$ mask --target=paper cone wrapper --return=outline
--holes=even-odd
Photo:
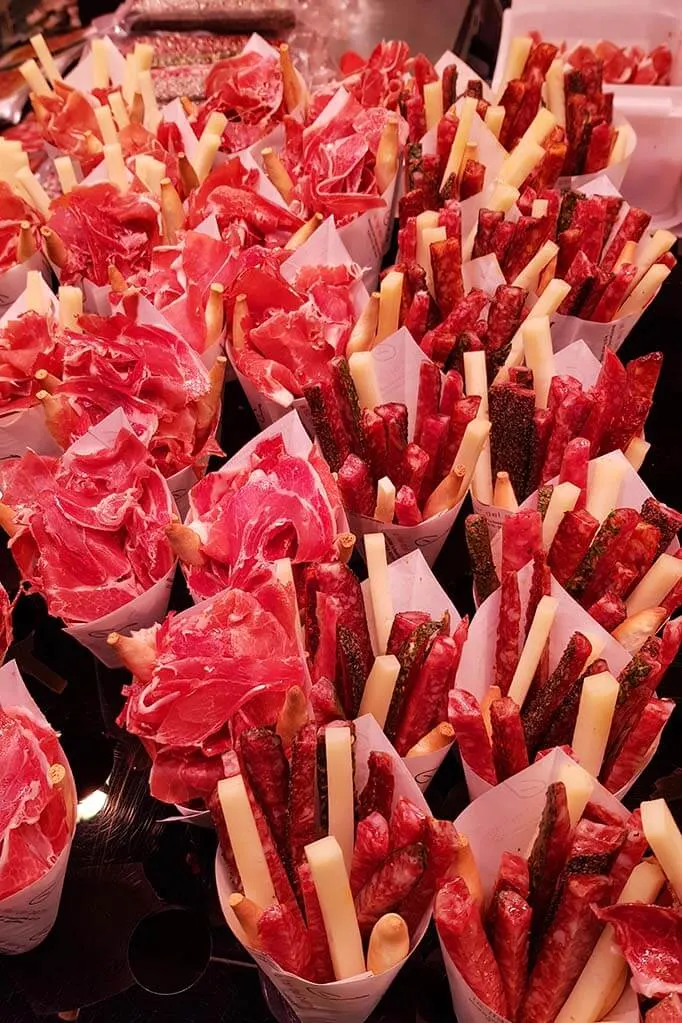
[[[14,266],[0,275],[0,315],[4,315],[23,293],[26,287],[27,275],[29,271],[40,271],[47,282],[49,275],[49,265],[41,252],[37,252],[27,260]]]
[[[152,625],[163,620],[167,612],[175,570],[175,565],[146,591],[110,613],[91,622],[74,624],[63,630],[88,649],[105,665],[112,668],[120,667],[120,661],[105,641],[111,631],[126,634]],[[125,428],[133,432],[123,412],[117,409],[98,424],[90,429],[68,449],[74,453],[87,453],[112,445],[120,429]]]
[[[267,956],[248,949],[258,966],[278,990],[301,1023],[364,1023],[390,986],[409,956],[386,973],[376,976],[366,973],[352,979],[325,984],[319,984],[304,980],[283,970]],[[355,767],[356,791],[361,792],[368,778],[367,759],[371,751],[388,752],[394,759],[394,774],[395,780],[394,807],[400,797],[407,797],[431,817],[431,812],[416,783],[373,718],[368,715],[356,720]],[[222,910],[229,927],[245,947],[242,931],[227,902],[233,890],[223,858],[219,848],[216,857],[216,885]],[[410,954],[414,952],[423,937],[431,915],[430,909],[425,915],[413,939]]]
[[[53,865],[42,878],[6,899],[0,900],[0,954],[19,954],[33,949],[47,937],[56,919],[75,827],[76,790],[72,772],[64,755],[62,762],[68,774],[63,783],[68,789],[67,799],[74,809],[72,836]],[[0,668],[0,707],[6,709],[20,707],[44,727],[52,728],[26,689],[15,660]]]
[[[280,271],[285,280],[291,284],[302,267],[323,266],[330,267],[343,266],[349,269],[360,262],[351,255],[332,217],[325,220],[306,242],[282,263]],[[305,397],[294,398],[288,405],[281,404],[262,394],[251,380],[245,377],[238,368],[232,344],[228,342],[225,347],[228,358],[236,378],[240,382],[246,398],[261,428],[271,425],[293,410],[297,411],[312,433],[312,426]],[[357,319],[370,299],[365,283],[358,279],[351,288],[351,301]],[[330,362],[332,354],[330,349]]]
[[[545,803],[547,787],[560,779],[567,767],[576,765],[558,748],[540,761],[484,794],[464,810],[455,821],[456,830],[467,836],[478,867],[485,896],[489,897],[493,888],[502,853],[506,851],[526,855],[532,846]],[[506,1023],[503,1018],[481,1003],[454,965],[441,941],[441,947],[449,981],[454,1011],[458,1019],[470,1023]],[[628,986],[619,1003],[607,1018],[614,1023],[640,1023],[637,1000]],[[616,798],[596,782],[590,799],[626,821],[628,812]]]
[[[48,456],[59,455],[61,450],[48,430],[42,406],[37,400],[33,405],[25,409],[0,415],[0,459],[22,456],[29,448],[39,454]],[[27,311],[27,299],[24,280],[24,288],[0,318],[0,329]],[[50,309],[55,316],[58,308],[56,297],[43,278],[42,285],[46,309]]]
[[[371,350],[372,359],[382,403],[397,402],[406,405],[408,413],[408,437],[413,439],[416,416],[420,367],[422,363],[429,361],[405,327],[401,328]],[[367,533],[383,532],[386,539],[386,548],[389,561],[393,561],[417,549],[421,550],[428,564],[433,565],[444,544],[464,502],[464,498],[455,507],[432,517],[415,526],[405,526],[383,523],[369,516],[348,512],[348,518],[351,529],[360,540]],[[360,549],[364,557],[364,543],[360,543]]]
[[[421,550],[416,550],[391,563],[388,569],[389,590],[394,613],[409,611],[424,611],[433,619],[440,619],[446,611],[450,614],[451,633],[462,618],[432,572]],[[449,744],[436,752],[418,757],[403,757],[403,763],[417,783],[422,792],[426,790],[453,744]],[[374,656],[379,652],[368,580],[361,584],[367,620]]]
[[[249,466],[252,454],[263,440],[282,435],[287,454],[307,459],[313,447],[313,442],[296,411],[291,411],[264,430],[240,449],[218,472],[227,473]],[[337,533],[349,532],[349,524],[343,509],[341,505],[333,509]],[[185,519],[186,524],[191,525],[193,518],[191,508]],[[199,599],[192,591],[190,585],[189,589],[196,603]]]
[[[464,646],[457,678],[457,687],[468,690],[480,703],[493,683],[496,644],[501,591],[498,587],[481,605],[472,620],[467,641]],[[612,673],[617,676],[631,660],[630,654],[599,625],[552,577],[550,594],[558,600],[558,609],[550,635],[549,646],[549,672],[554,670],[574,632],[590,633],[604,642],[601,656],[606,660]],[[533,568],[531,561],[518,572],[522,624],[525,620]],[[492,787],[463,764],[470,798],[475,799]]]
[[[616,111],[613,118],[613,127],[618,128],[624,128],[628,135],[625,158],[619,162],[597,171],[578,175],[560,177],[557,181],[556,187],[560,189],[583,190],[593,182],[602,177],[606,177],[613,187],[619,191],[627,172],[637,145],[637,137],[635,131],[622,114]]]

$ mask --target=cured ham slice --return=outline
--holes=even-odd
[[[63,361],[63,337],[53,320],[34,312],[26,312],[16,319],[9,322],[0,332],[0,414],[11,413],[30,407],[36,402],[35,394],[43,386],[35,379],[35,373],[41,369],[58,377],[62,375]]]
[[[63,787],[54,784],[49,772],[53,764],[68,766],[55,733],[38,722],[24,710],[17,708],[1,708],[0,713],[0,746],[3,755],[0,761],[0,899],[4,899],[40,879],[56,861],[68,842],[70,833]]]
[[[402,90],[402,79],[410,53],[409,45],[405,42],[397,40],[381,41],[372,52],[368,60],[358,68],[354,67],[349,68],[350,73],[343,86],[364,106],[369,107],[385,106],[389,108],[395,108]]]
[[[6,182],[0,180],[0,274],[12,268],[17,262],[17,251],[22,221],[29,224],[36,252],[40,247],[41,240],[39,230],[43,222],[41,217],[35,208],[18,196]]]
[[[669,994],[682,993],[682,964],[679,951],[682,947],[682,914],[676,909],[638,903],[616,905],[603,909],[594,909],[601,921],[611,924],[614,930],[614,940],[620,949],[632,972],[632,985],[635,991],[648,998],[661,998]]]
[[[88,142],[90,135],[101,142],[101,134],[94,110],[94,106],[85,94],[58,80],[51,94],[38,96],[34,101],[34,111],[45,141],[78,162],[85,176],[102,160],[101,150],[96,153]]]
[[[23,578],[44,596],[50,613],[68,623],[95,621],[143,593],[170,571],[174,558],[165,533],[173,512],[169,490],[160,472],[152,464],[144,444],[127,430],[121,430],[110,448],[100,448],[86,455],[68,451],[60,458],[41,457],[30,451],[20,459],[3,463],[0,481],[4,503],[15,511],[14,531],[9,546]]]
[[[133,637],[148,653],[151,667],[134,677],[131,685],[123,690],[127,701],[118,722],[141,738],[153,761],[150,783],[152,795],[163,801],[186,804],[194,800],[208,800],[218,780],[224,777],[236,732],[255,725],[274,724],[288,689],[295,685],[306,687],[306,671],[296,643],[294,597],[269,575],[257,596],[236,588],[224,591],[202,605],[199,611],[168,617],[164,623]]]
[[[251,51],[228,58],[213,65],[206,81],[206,94],[208,98],[199,108],[193,124],[196,135],[200,136],[211,113],[217,110],[229,119],[222,136],[222,148],[231,153],[249,148],[271,131],[284,117],[284,90],[280,65],[275,49],[266,55]]]

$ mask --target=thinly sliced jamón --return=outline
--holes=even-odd
[[[493,592],[500,586],[499,580],[492,556],[490,535],[485,517],[477,514],[467,516],[465,523],[465,536],[473,573],[477,600],[480,604]]]
[[[292,742],[291,751],[290,782],[287,803],[287,820],[288,842],[292,865],[297,866],[304,858],[304,847],[318,838],[315,810],[316,785],[317,735],[315,725],[311,723],[303,726],[297,733]]]
[[[263,810],[281,855],[286,855],[287,807],[289,787],[289,765],[280,738],[271,728],[259,727],[242,732],[239,739],[239,753],[253,793]]]
[[[417,404],[414,433],[414,442],[420,445],[424,421],[430,416],[438,414],[440,401],[441,387],[441,377],[438,368],[430,362],[424,362],[420,365]]]
[[[533,419],[535,408],[535,392],[510,384],[496,384],[491,387],[489,393],[489,410],[491,425],[490,441],[493,476],[501,470],[509,473],[516,497],[520,501],[526,498],[529,469],[529,456],[533,427]]]
[[[648,702],[639,718],[624,741],[619,752],[611,764],[609,770],[602,778],[602,784],[611,792],[616,793],[634,778],[639,770],[644,766],[648,754],[675,708],[673,701],[654,698]]]
[[[531,560],[542,545],[542,521],[539,513],[534,510],[524,510],[507,517],[504,521],[502,527],[502,564],[501,569],[503,577],[510,572],[518,572]]]
[[[404,900],[419,881],[426,867],[426,849],[420,842],[395,850],[365,884],[354,900],[359,927],[362,934],[366,936],[380,917],[396,908]]]
[[[495,899],[491,910],[490,925],[493,948],[504,986],[507,1004],[507,1018],[512,1021],[516,1020],[521,1001],[526,987],[532,914],[531,908],[525,899],[514,891],[502,891]]]
[[[571,826],[565,786],[562,782],[554,782],[548,786],[545,805],[534,844],[529,858],[530,888],[529,900],[534,912],[534,931],[538,932],[542,927],[543,920],[551,902],[555,887],[566,862],[570,846]]]
[[[335,979],[326,931],[319,900],[309,864],[305,862],[300,864],[297,871],[300,891],[302,895],[311,955],[310,962],[310,968],[313,980],[318,983],[328,983]]]
[[[458,661],[458,651],[453,639],[448,636],[437,635],[433,641],[425,659],[405,699],[396,732],[394,744],[399,755],[404,756],[413,745],[439,723],[437,716],[445,696],[454,683],[454,674]]]
[[[358,799],[358,818],[363,819],[375,811],[381,814],[386,820],[390,819],[392,808],[395,785],[392,761],[389,754],[378,751],[371,751],[368,758],[368,780]]]
[[[368,464],[354,454],[349,454],[338,473],[338,485],[345,507],[350,511],[368,516],[373,516],[376,504],[375,486]]]
[[[462,877],[456,877],[441,888],[436,897],[434,905],[434,917],[439,935],[451,960],[469,986],[482,1002],[503,1018],[507,1017],[506,995],[498,964],[483,927],[479,908]]]
[[[393,810],[389,823],[390,852],[423,841],[426,826],[427,816],[414,802],[407,797],[402,796],[398,800]]]
[[[496,785],[496,777],[490,742],[479,704],[474,696],[465,690],[457,688],[449,691],[448,716],[454,731],[462,759],[474,773],[491,785]]]
[[[517,893],[524,899],[528,899],[530,890],[530,879],[528,861],[520,854],[507,851],[502,853],[491,899],[491,908],[496,896],[503,891],[512,891]]]
[[[529,763],[528,753],[518,705],[508,696],[491,702],[490,710],[492,733],[492,752],[498,783],[525,769]]]
[[[569,878],[564,888],[556,913],[542,944],[530,976],[527,990],[521,1008],[519,1018],[520,1023],[552,1023],[573,987],[590,955],[601,931],[601,926],[592,913],[592,905],[605,905],[609,898],[611,885],[609,879],[598,875],[579,875]]]
[[[657,527],[660,532],[660,539],[658,548],[656,552],[656,556],[664,552],[682,527],[682,514],[652,497],[643,503],[640,513],[642,520]]]
[[[559,662],[547,681],[538,691],[534,698],[525,704],[522,713],[523,725],[529,752],[534,753],[539,747],[539,742],[551,721],[552,717],[573,685],[582,675],[586,661],[591,651],[591,642],[579,632],[574,632]]]
[[[608,632],[612,632],[616,627],[624,621],[627,616],[626,606],[622,598],[609,589],[594,603],[587,608],[589,615]]]
[[[350,874],[350,887],[354,898],[389,855],[390,848],[390,835],[388,822],[378,811],[374,811],[366,817],[361,819],[357,825],[355,841]]]
[[[498,619],[494,674],[494,684],[499,687],[504,696],[508,693],[520,656],[521,616],[521,608],[517,574],[512,571],[503,576],[500,592],[500,607]]]
[[[600,526],[589,548],[577,568],[564,585],[568,592],[576,599],[580,599],[592,577],[595,570],[602,558],[611,558],[614,551],[618,551],[622,542],[627,539],[634,529],[639,519],[638,513],[634,509],[622,508],[611,512]]]
[[[599,528],[599,521],[585,509],[568,512],[563,517],[549,551],[548,560],[553,575],[564,587],[577,571],[583,560]]]
[[[261,950],[272,959],[284,970],[304,979],[312,980],[310,939],[300,913],[295,913],[288,904],[275,903],[264,911],[258,921],[258,937]]]

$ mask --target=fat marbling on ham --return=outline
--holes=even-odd
[[[29,408],[37,403],[36,394],[44,386],[35,377],[36,371],[43,370],[57,377],[62,375],[64,354],[63,334],[51,315],[45,316],[29,310],[0,328],[0,414],[9,414]]]

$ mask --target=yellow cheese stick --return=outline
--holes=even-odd
[[[605,753],[619,689],[619,683],[610,672],[606,671],[585,678],[582,687],[580,703],[571,746],[581,766],[596,778],[599,774]]]
[[[625,452],[625,456],[636,471],[639,471],[652,445],[643,438],[634,437],[630,442]]]
[[[520,77],[524,69],[533,44],[533,39],[529,36],[514,37],[510,42],[504,74],[500,87],[500,95],[502,94],[507,83],[512,80]]]
[[[466,165],[469,160],[478,161],[478,145],[476,142],[468,141],[466,145],[460,167],[460,177]]]
[[[488,390],[485,351],[465,352],[463,357],[465,381],[465,391],[468,396],[479,396],[481,400],[478,411],[477,418],[488,420]],[[493,501],[493,490],[490,445],[487,440],[476,463],[471,483],[472,491],[477,500],[490,505]]]
[[[41,213],[43,217],[47,218],[50,210],[50,200],[45,190],[29,167],[21,167],[16,171],[15,180],[18,182],[29,197],[31,204]]]
[[[133,52],[126,55],[124,78],[122,88],[122,97],[129,108],[132,104],[137,91],[137,76],[138,70],[136,61]]]
[[[626,263],[635,264],[636,262],[637,243],[632,240],[630,240],[624,243],[619,256],[614,265],[613,270],[615,272],[623,265]]]
[[[536,408],[546,409],[552,377],[556,374],[549,319],[547,316],[528,318],[521,326],[524,353],[526,365],[532,370]]]
[[[416,262],[425,269],[428,260],[430,263],[430,254],[429,249],[424,240],[423,235],[425,231],[437,228],[439,217],[438,213],[434,211],[425,211],[417,216],[415,224],[416,232]]]
[[[625,459],[614,459],[604,456],[591,461],[588,468],[588,474],[586,496],[586,510],[601,523],[617,506],[620,492],[627,468]]]
[[[424,228],[421,234],[422,245],[424,246],[424,262],[421,264],[425,270],[426,276],[427,287],[432,296],[434,293],[434,286],[431,253],[431,245],[435,243],[445,241],[447,236],[445,227]]]
[[[663,600],[668,593],[682,578],[682,560],[665,553],[660,555],[646,574],[638,584],[626,601],[626,610],[629,617],[644,609],[661,606]]]
[[[373,410],[377,405],[381,404],[381,396],[376,377],[372,355],[368,351],[354,352],[348,359],[349,369],[356,389],[361,407]]]
[[[227,125],[227,117],[223,114],[217,111],[214,111],[208,116],[202,136],[204,133],[222,135]]]
[[[376,331],[378,324],[380,301],[380,292],[373,292],[370,296],[369,300],[353,328],[346,347],[346,359],[355,352],[368,350],[376,345]]]
[[[625,960],[613,939],[613,929],[609,924],[603,931],[594,949],[572,991],[556,1018],[555,1023],[595,1023],[603,1018],[603,1008],[610,993],[626,970]],[[654,904],[665,881],[664,873],[655,861],[649,860],[640,863],[634,868],[617,900],[619,904],[639,902],[647,904]]]
[[[93,89],[108,89],[110,78],[109,72],[108,51],[107,41],[102,38],[93,38],[91,45],[92,65],[92,83]]]
[[[79,330],[78,317],[83,313],[83,294],[80,288],[71,286],[60,286],[58,292],[59,316],[59,325],[65,329],[75,330]]]
[[[678,899],[682,900],[682,835],[664,799],[641,802],[640,806],[643,832],[659,864],[669,881]]]
[[[477,105],[476,97],[465,96],[463,100],[459,116],[459,122],[442,179],[440,188],[443,189],[452,174],[459,175],[465,150]]]
[[[150,44],[139,42],[135,44],[134,53],[134,58],[138,71],[142,72],[151,70],[154,58],[154,47]]]
[[[275,899],[275,893],[271,877],[242,775],[238,775],[218,781],[217,791],[222,813],[224,818],[237,869],[243,886],[245,896],[253,901],[259,908],[266,909]]]
[[[530,292],[536,292],[541,273],[555,258],[558,252],[558,247],[554,242],[547,240],[512,282],[514,286],[523,288]]]
[[[379,725],[383,729],[389,709],[395,686],[400,670],[400,663],[394,655],[383,654],[376,657],[365,686],[359,710],[359,716],[366,714],[372,714]]]
[[[536,142],[530,141],[526,143],[520,143],[507,158],[498,172],[498,180],[519,189],[522,184],[543,158],[546,151]]]
[[[655,263],[642,277],[639,282],[618,310],[615,318],[619,319],[642,311],[657,293],[662,285],[671,273],[671,269],[663,264]]]
[[[61,80],[61,75],[50,50],[42,34],[38,34],[30,38],[30,43],[47,77],[53,85],[57,81]]]
[[[543,596],[539,602],[510,686],[508,694],[518,705],[522,707],[546,644],[558,609],[558,600],[550,596]]]
[[[375,519],[386,524],[392,524],[395,510],[395,504],[396,490],[394,485],[388,476],[380,478],[377,484],[377,499],[374,514]]]
[[[623,124],[618,127],[616,133],[616,138],[608,162],[608,166],[613,166],[623,161],[626,157],[629,146],[630,148],[632,134],[629,124]]]
[[[17,172],[23,168],[30,169],[28,156],[21,148],[19,143],[19,149],[10,148],[6,145],[0,146],[0,179],[6,182],[12,186],[14,185]]]
[[[568,810],[572,826],[576,825],[582,816],[586,806],[590,800],[595,784],[595,779],[580,765],[573,762],[564,766],[559,773],[559,780],[564,783],[566,790]]]
[[[640,277],[635,279],[636,283],[643,275],[656,261],[673,247],[677,240],[676,235],[667,230],[659,229],[642,243],[640,249],[636,254],[635,261]]]
[[[505,183],[497,183],[489,199],[485,201],[482,208],[497,212],[507,213],[518,199],[520,194],[517,188]],[[471,259],[477,232],[477,223],[471,229],[463,244],[463,260],[466,261]]]
[[[529,143],[542,143],[552,131],[557,124],[557,119],[553,113],[545,107],[541,107],[524,134],[519,141],[516,148],[527,145]]]
[[[388,573],[385,539],[383,533],[365,534],[365,552],[368,574],[369,589],[377,651],[380,655],[385,653],[394,617],[393,603],[390,588]]]
[[[144,118],[143,123],[145,128],[154,135],[162,118],[156,99],[150,70],[138,71],[137,82],[137,88],[142,98],[144,110]]]
[[[103,147],[105,163],[108,177],[111,183],[117,187],[124,194],[128,189],[127,171],[123,157],[121,145],[117,143],[112,145],[106,145]]]
[[[200,184],[208,177],[221,144],[221,136],[216,134],[203,132],[192,160],[192,164]]]
[[[499,137],[506,112],[504,107],[500,106],[489,106],[485,115],[484,122],[486,126],[497,139]]]
[[[161,182],[166,176],[166,167],[164,163],[148,155],[142,164],[141,173],[138,167],[138,163],[142,157],[138,156],[136,159],[136,174],[145,185],[150,193],[158,198],[161,194]]]
[[[129,125],[129,118],[121,92],[113,92],[108,97],[108,102],[118,129],[121,130]]]
[[[111,108],[108,106],[100,106],[94,110],[96,119],[104,144],[116,144],[118,141],[118,133],[114,121]]]
[[[580,487],[567,481],[554,486],[542,524],[542,534],[543,546],[546,551],[550,548],[565,514],[574,509],[580,496]]]
[[[328,942],[334,973],[337,980],[343,980],[365,973],[365,961],[361,936],[342,852],[338,843],[331,835],[306,846],[305,850],[319,902]]]
[[[550,66],[546,75],[547,106],[554,116],[557,122],[560,126],[565,127],[566,120],[565,107],[564,74],[564,66],[562,58],[557,58]]]
[[[471,481],[471,488],[473,496],[480,502],[488,505],[493,504],[492,466],[489,440],[487,440],[483,447],[475,466]]]
[[[68,156],[56,157],[54,163],[55,168],[63,194],[67,194],[77,187],[77,183],[74,168],[71,160]]]
[[[541,316],[552,317],[572,288],[570,284],[560,279],[556,278],[551,280],[527,315],[526,320],[513,336],[509,353],[502,368],[495,378],[494,383],[504,382],[508,375],[506,371],[509,367],[522,365],[523,357],[523,327],[528,321]]]
[[[46,314],[47,309],[44,279],[39,271],[34,270],[27,272],[26,285],[26,307],[27,311],[32,311],[42,315]]]
[[[47,81],[42,74],[35,60],[29,59],[20,65],[19,70],[27,84],[31,92],[37,95],[51,95],[52,91]]]
[[[443,116],[443,87],[440,79],[433,82],[425,83],[423,91],[427,132],[436,127]]]
[[[354,798],[353,765],[350,727],[326,727],[325,734],[325,746],[328,794],[328,833],[336,839],[341,849],[347,873],[350,874],[354,843]]]
[[[380,286],[379,313],[376,334],[376,345],[398,330],[404,278],[404,273],[396,271],[390,271],[383,279]]]

